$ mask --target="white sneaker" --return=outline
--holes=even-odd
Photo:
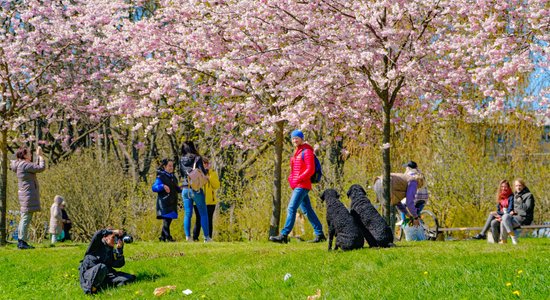
[[[511,236],[512,243],[513,245],[517,245],[519,242],[518,237],[516,236]]]
[[[204,242],[204,243],[208,243],[213,242],[212,238],[209,237],[205,239]]]

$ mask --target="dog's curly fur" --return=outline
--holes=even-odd
[[[339,199],[339,195],[335,189],[326,189],[321,196],[321,200],[326,202],[327,206],[327,212],[326,216],[329,230],[328,249],[330,251],[332,247],[333,238],[336,237],[335,250],[339,248],[343,250],[350,250],[359,249],[364,246],[364,238],[357,224],[346,207],[344,205]]]
[[[393,235],[390,227],[386,223],[383,217],[378,212],[367,197],[364,189],[359,184],[353,184],[347,192],[348,197],[351,199],[351,208],[350,212],[359,225],[362,232],[370,247],[388,247],[393,246]]]

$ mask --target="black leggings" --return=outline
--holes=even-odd
[[[170,238],[171,240],[170,228],[170,224],[171,226],[172,219],[166,218],[164,219],[163,220],[163,225],[162,229],[161,238],[168,239]]]
[[[198,240],[201,228],[201,219],[196,205],[194,205],[193,208],[195,212],[195,224],[193,230],[193,240]],[[213,237],[213,217],[216,205],[207,205],[208,216],[209,226],[210,237]]]

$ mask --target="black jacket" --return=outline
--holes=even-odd
[[[188,154],[180,158],[180,171],[182,179],[182,183],[185,188],[189,185],[188,180],[188,175],[193,169],[194,162],[197,155],[193,154]],[[199,156],[196,166],[198,168],[205,174],[207,174],[207,172],[203,164],[202,158]]]
[[[526,186],[522,191],[514,195],[514,212],[518,215],[519,219],[521,225],[527,225],[531,224],[534,218],[534,214],[535,200],[529,189]]]
[[[159,180],[162,185],[168,186],[171,192],[167,194],[163,187],[159,187],[157,191],[154,186],[152,189],[158,193],[157,198],[156,208],[157,212],[157,217],[159,220],[163,216],[175,212],[177,212],[178,196],[182,189],[178,186],[178,182],[176,176],[163,170],[157,170],[157,181],[155,182],[155,186]]]
[[[93,237],[85,254],[84,258],[81,262],[79,269],[81,278],[85,271],[100,263],[104,264],[108,267],[110,272],[114,272],[114,268],[119,268],[125,265],[125,260],[123,254],[123,249],[116,249],[102,242],[102,238],[112,233],[112,231],[103,229],[96,232]]]

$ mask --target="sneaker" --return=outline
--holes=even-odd
[[[205,237],[204,243],[208,243],[213,242],[213,239],[209,237],[207,237],[206,239]]]
[[[194,240],[190,237],[186,237],[186,241],[189,242],[194,242]]]
[[[278,243],[283,243],[285,244],[289,242],[288,235],[285,235],[281,234],[277,236],[270,236],[269,239],[270,241]]]
[[[512,243],[513,245],[517,245],[519,242],[518,237],[516,236],[511,236]]]
[[[307,242],[313,243],[317,243],[321,242],[326,241],[326,238],[324,234],[320,234],[315,237],[316,238]]]
[[[485,234],[481,234],[481,233],[471,238],[478,240],[483,240],[487,238],[487,237]]]

